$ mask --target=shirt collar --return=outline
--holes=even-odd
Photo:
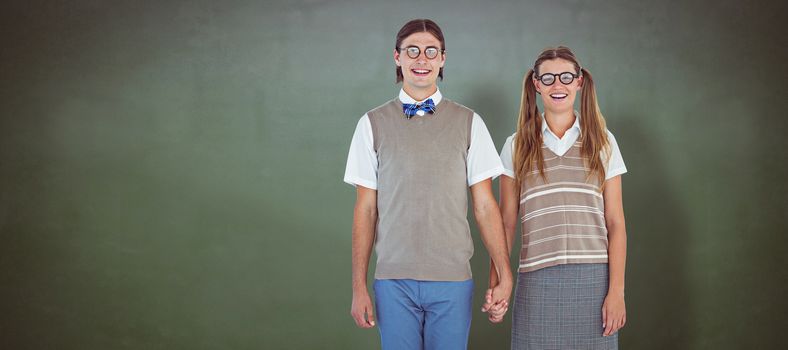
[[[575,120],[573,124],[570,128],[570,130],[575,129],[579,132],[581,131],[579,114],[575,109],[574,113],[575,117]],[[542,130],[543,134],[552,131],[549,131],[548,125],[544,116],[544,112],[541,113],[542,123]]]
[[[424,102],[428,99],[432,99],[435,105],[438,105],[442,99],[442,94],[438,88],[435,93],[428,97],[428,98],[421,101],[417,101],[410,96],[401,88],[399,95],[399,100],[404,104],[416,104]]]

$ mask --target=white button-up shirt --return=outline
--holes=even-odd
[[[377,189],[377,179],[378,159],[375,150],[372,130],[368,115],[364,114],[359,121],[351,142],[344,178],[344,182],[354,186],[358,185],[372,189]],[[486,126],[480,116],[474,112],[471,128],[471,137],[470,146],[466,158],[468,187],[489,178],[495,178],[504,172],[504,168],[499,157],[495,146]],[[402,103],[421,103],[425,100],[417,101],[400,89],[399,98]],[[430,97],[437,106],[442,99],[442,93],[438,90]],[[424,111],[418,110],[417,115],[424,115]]]
[[[560,138],[553,133],[548,126],[543,114],[542,115],[542,124],[543,142],[549,149],[557,155],[561,156],[567,152],[579,138],[581,130],[580,122],[580,118],[576,117],[572,126],[564,133],[563,137]],[[611,149],[610,159],[607,161],[605,152],[602,153],[602,162],[605,169],[606,179],[623,174],[627,172],[622,156],[614,136],[609,130],[606,130]],[[514,178],[515,176],[513,161],[513,139],[516,133],[507,138],[500,155],[504,169],[504,175]]]

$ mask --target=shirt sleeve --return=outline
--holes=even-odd
[[[378,162],[377,155],[374,149],[374,143],[372,130],[368,115],[365,114],[359,121],[356,128],[352,139],[348,156],[344,178],[345,182],[355,187],[359,185],[365,187],[377,190],[377,176]]]
[[[502,174],[515,179],[515,175],[513,163],[513,140],[515,133],[507,138],[503,147],[500,154],[501,161],[504,169]]]
[[[623,174],[627,172],[620,150],[614,136],[608,129],[607,133],[610,146],[611,150],[610,157],[609,161],[606,160],[605,153],[602,154],[603,166],[605,164],[606,180],[619,175]]]
[[[499,176],[504,170],[491,137],[485,124],[479,115],[474,112],[471,128],[471,136],[470,147],[466,158],[467,166],[467,177],[468,185],[471,186],[481,181]]]

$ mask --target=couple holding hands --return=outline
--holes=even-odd
[[[598,107],[593,79],[569,48],[561,46],[543,50],[525,76],[516,132],[506,140],[499,155],[482,118],[472,110],[443,96],[437,85],[447,58],[442,30],[432,20],[418,19],[406,23],[398,32],[393,53],[397,82],[403,83],[398,97],[366,113],[358,122],[350,147],[344,180],[357,188],[352,231],[352,316],[359,328],[379,327],[382,349],[466,349],[472,314],[473,283],[469,262],[474,250],[467,217],[468,201],[467,191],[470,187],[474,217],[491,258],[490,281],[482,309],[493,323],[501,322],[511,307],[512,312],[511,349],[618,349],[618,331],[626,322],[624,287],[626,238],[621,179],[626,170],[620,151]],[[509,262],[518,225],[522,226],[518,273],[515,282]],[[377,254],[374,286],[374,307],[367,285],[367,274],[373,245]],[[493,195],[492,180],[500,176],[499,203]],[[573,106],[579,94],[580,111]],[[540,97],[544,112],[536,104]]]

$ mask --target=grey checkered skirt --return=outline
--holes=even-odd
[[[601,310],[608,288],[608,264],[582,263],[580,264],[563,264],[519,274],[514,299],[512,333],[512,350],[529,349],[592,349],[597,350],[618,348],[618,333],[608,337],[602,337],[603,329]]]

